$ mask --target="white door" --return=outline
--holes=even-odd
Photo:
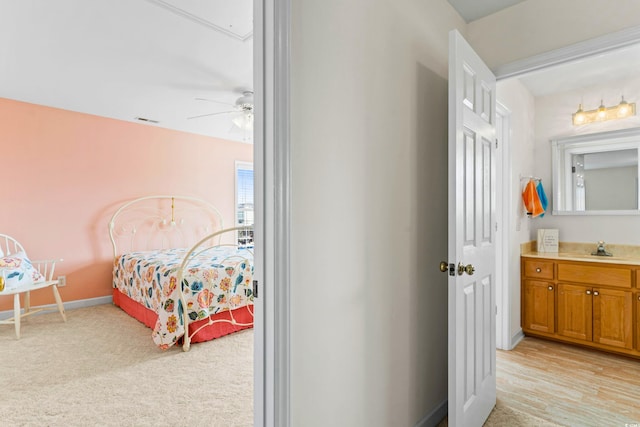
[[[449,359],[448,420],[450,426],[481,426],[495,405],[496,397],[495,354],[496,325],[495,284],[495,132],[496,102],[495,98],[496,78],[458,32],[454,30],[450,33],[449,48],[449,225],[448,315]]]

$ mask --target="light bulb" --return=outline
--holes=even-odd
[[[586,118],[581,104],[580,103],[578,109],[574,115],[574,124],[583,124]]]
[[[597,115],[599,119],[604,119],[606,116],[606,108],[604,105],[602,100],[601,99],[601,103],[597,110]]]
[[[607,115],[607,107],[604,106],[604,102],[601,100],[600,101],[600,105],[598,108],[598,119],[604,119]]]
[[[629,104],[625,101],[623,95],[620,103],[618,107],[618,116],[622,117],[626,117],[630,112]]]

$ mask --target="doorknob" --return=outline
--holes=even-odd
[[[441,261],[439,267],[441,272],[447,272],[449,267],[447,262],[445,261]]]
[[[468,275],[473,275],[475,271],[475,269],[473,265],[471,264],[466,265],[466,266],[461,263],[459,263],[458,266],[458,275],[462,275],[465,271]]]

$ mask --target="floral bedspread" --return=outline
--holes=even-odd
[[[188,249],[169,249],[160,251],[133,252],[119,256],[114,263],[113,286],[125,295],[157,313],[158,319],[152,334],[155,344],[165,349],[175,344],[184,334],[183,306],[179,296],[177,273]],[[250,250],[231,247],[216,247],[192,259],[184,276],[182,286],[185,296],[187,313],[191,321],[203,319],[214,314],[252,304],[253,300],[252,290],[253,256]]]

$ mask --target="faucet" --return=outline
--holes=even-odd
[[[596,252],[592,252],[591,255],[600,256],[613,256],[613,254],[609,252],[606,251],[605,246],[605,242],[603,241],[598,241],[597,244]]]

